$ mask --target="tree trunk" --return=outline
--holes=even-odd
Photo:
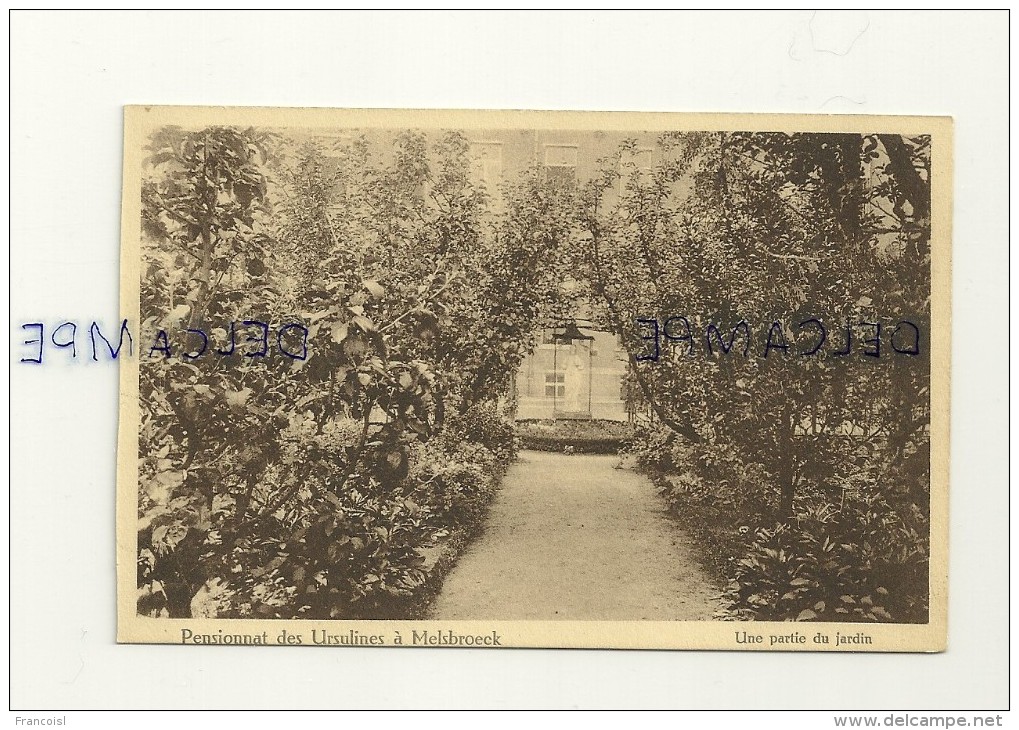
[[[778,436],[779,448],[779,461],[778,476],[781,493],[779,506],[780,516],[784,519],[790,519],[794,516],[795,480],[795,464],[793,456],[794,442],[793,435],[793,413],[791,400],[787,398],[783,406],[782,417]]]
[[[199,273],[200,281],[198,292],[193,302],[188,320],[188,329],[199,329],[203,322],[208,301],[211,297],[211,273],[213,244],[211,231],[208,225],[203,225],[202,233],[201,268]]]
[[[681,422],[671,417],[657,400],[639,368],[635,355],[629,351],[630,370],[653,414],[657,416],[663,424],[679,435],[696,444],[703,440],[691,421]],[[596,223],[592,220],[588,224],[594,246],[593,262],[595,274],[591,282],[595,292],[604,302],[608,312],[610,325],[614,333],[624,342],[624,330],[620,313],[614,299],[609,293],[603,281],[598,250],[599,235]]]
[[[897,182],[913,208],[913,218],[919,220],[929,218],[931,205],[931,195],[930,184],[923,181],[913,164],[910,149],[900,135],[878,135],[889,157],[889,165]]]
[[[657,416],[661,423],[677,434],[683,437],[692,443],[699,443],[702,439],[691,422],[683,423],[671,417],[657,401],[639,369],[636,357],[632,352],[629,356],[631,365],[631,370],[653,414]]]
[[[203,322],[208,301],[211,297],[211,285],[212,265],[214,242],[212,228],[212,222],[214,218],[217,194],[214,186],[208,182],[207,161],[209,141],[207,135],[204,147],[206,157],[203,169],[201,198],[203,210],[198,219],[201,229],[201,268],[199,273],[200,281],[199,289],[193,303],[189,317],[188,329],[197,329]]]

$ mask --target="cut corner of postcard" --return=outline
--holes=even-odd
[[[948,459],[952,181],[951,117],[304,109],[136,106],[125,108],[121,318],[101,335],[98,357],[119,359],[121,379],[117,499],[118,642],[206,645],[604,648],[839,652],[939,652],[947,649]]]

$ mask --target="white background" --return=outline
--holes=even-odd
[[[12,708],[26,710],[98,708],[582,707],[1003,709],[1007,703],[1008,585],[1007,436],[1008,16],[1003,13],[893,13],[539,14],[263,14],[15,12],[11,19],[11,658]],[[808,655],[690,652],[278,649],[115,645],[114,488],[117,374],[110,362],[26,365],[21,323],[59,319],[117,321],[122,105],[161,104],[920,114],[952,115],[956,131],[949,651],[939,655]]]

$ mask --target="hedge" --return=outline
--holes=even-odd
[[[527,419],[516,422],[516,434],[520,448],[544,451],[601,454],[616,454],[627,444],[632,435],[632,429],[629,424],[615,421],[601,420],[537,420]]]

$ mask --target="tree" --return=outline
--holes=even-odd
[[[164,333],[141,366],[139,611],[189,617],[197,597],[226,616],[380,617],[416,590],[424,579],[422,548],[477,516],[495,473],[512,452],[512,431],[493,413],[538,324],[548,317],[558,293],[555,244],[565,230],[535,179],[525,180],[502,218],[486,210],[487,196],[470,181],[468,146],[462,134],[446,133],[432,143],[421,133],[404,132],[384,141],[361,136],[340,157],[325,157],[319,143],[218,127],[192,132],[168,128],[153,135],[143,196],[146,265],[142,285],[144,328]],[[224,357],[219,350],[191,359],[187,338],[205,332],[222,348],[234,327],[259,322],[297,322],[307,327],[308,357]]]
[[[856,359],[852,367],[839,365],[837,359],[788,357],[782,347],[793,334],[788,328],[819,316],[830,322],[927,317],[924,282],[929,282],[929,226],[924,228],[922,196],[912,178],[921,178],[924,141],[889,143],[900,158],[904,149],[914,151],[907,167],[914,172],[906,184],[897,175],[902,175],[876,137],[813,134],[668,135],[660,143],[662,162],[647,180],[632,179],[621,201],[605,209],[605,191],[613,187],[619,159],[610,161],[605,175],[588,186],[584,203],[586,249],[592,289],[606,305],[613,328],[636,354],[645,351],[637,319],[671,321],[660,360],[643,363],[632,357],[631,370],[641,393],[664,424],[690,442],[720,443],[763,466],[778,489],[780,514],[791,515],[797,487],[806,480],[836,479],[837,466],[849,457],[846,444],[832,435],[841,428],[865,429],[869,438],[884,438],[894,423],[912,423],[905,401],[922,402],[925,368],[897,362],[880,371]],[[719,352],[731,329],[744,347],[753,340],[745,358]],[[902,202],[920,194],[919,217]],[[888,204],[900,217],[882,209]]]
[[[152,238],[168,242],[194,261],[199,285],[186,291],[187,322],[190,329],[202,324],[210,304],[225,276],[246,264],[249,273],[257,279],[264,273],[264,264],[270,253],[270,242],[263,229],[266,216],[266,180],[260,165],[266,157],[261,138],[252,131],[242,132],[231,128],[213,127],[198,133],[187,133],[176,127],[165,127],[154,135],[148,148],[152,155],[146,161],[154,173],[142,186],[142,230]]]
[[[592,293],[604,304],[607,322],[631,354],[629,376],[669,436],[646,430],[646,462],[681,470],[678,500],[703,495],[731,511],[747,536],[728,538],[745,545],[729,565],[734,609],[739,614],[775,619],[809,617],[922,620],[926,613],[929,542],[929,359],[925,357],[930,318],[930,139],[884,135],[719,133],[662,135],[659,145],[660,162],[648,176],[629,175],[622,196],[613,199],[630,146],[626,145],[585,188],[579,202],[582,231],[578,234]],[[888,352],[888,329],[905,320],[917,329],[916,356]],[[886,324],[883,358],[865,355],[860,340],[873,336],[882,321]],[[656,359],[642,357],[652,324],[662,350]],[[812,351],[823,319],[828,343]],[[845,326],[857,332],[848,343]]]

